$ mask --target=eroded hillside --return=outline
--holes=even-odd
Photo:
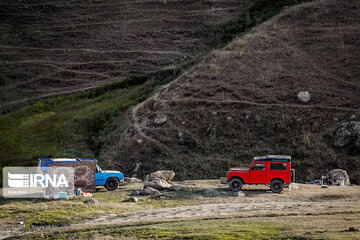
[[[158,81],[166,81],[182,67],[192,61],[197,55],[207,51],[211,48],[207,34],[215,25],[236,17],[241,14],[251,1],[223,1],[219,0],[199,1],[180,0],[166,1],[161,0],[147,1],[76,1],[31,0],[27,1],[0,1],[0,8],[0,74],[0,107],[5,107],[31,99],[49,95],[76,91],[118,81],[125,77],[132,75],[143,75],[156,77]]]
[[[168,168],[176,171],[179,179],[224,176],[229,167],[249,164],[254,155],[273,154],[290,154],[293,158],[293,165],[297,170],[298,179],[305,180],[316,178],[326,169],[341,168],[348,170],[352,181],[360,183],[358,171],[360,164],[360,155],[357,149],[339,149],[334,147],[332,142],[333,132],[338,124],[348,121],[351,114],[360,117],[360,20],[360,3],[356,1],[332,1],[315,2],[293,7],[235,40],[225,47],[209,55],[200,63],[171,84],[157,93],[153,98],[135,108],[130,126],[119,137],[119,145],[104,155],[109,163],[121,167],[130,173],[137,163],[141,163],[140,172],[146,173],[151,169]],[[297,99],[298,91],[310,91],[311,99],[306,105]],[[166,122],[160,122],[166,118]]]

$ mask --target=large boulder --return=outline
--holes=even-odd
[[[161,171],[157,171],[150,174],[145,177],[145,181],[151,181],[155,179],[161,179],[166,181],[167,182],[171,181],[175,176],[175,172],[174,171],[164,170],[159,170]]]
[[[300,101],[304,103],[308,103],[306,102],[310,101],[310,93],[307,91],[300,91],[297,96]]]
[[[350,185],[350,181],[349,177],[347,173],[347,171],[340,169],[335,169],[331,170],[328,174],[330,179],[331,178],[334,182],[339,177],[343,177],[344,179],[344,185]]]
[[[150,187],[158,190],[169,189],[171,186],[168,182],[162,179],[155,178],[150,181],[145,181],[144,184],[144,188]]]
[[[354,144],[356,148],[360,149],[360,122],[356,121],[350,121],[352,122],[343,123],[338,126],[337,127],[333,135],[333,142],[334,146],[339,147],[344,147],[349,145]]]

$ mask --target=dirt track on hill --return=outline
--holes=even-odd
[[[94,87],[119,80],[130,75],[146,75],[155,76],[163,70],[174,69],[196,57],[199,53],[208,51],[209,47],[207,42],[206,35],[215,25],[236,17],[245,10],[250,1],[219,1],[215,0],[205,1],[192,1],[186,0],[164,1],[160,0],[144,1],[104,1],[100,2],[84,1],[27,1],[13,2],[0,1],[0,30],[2,34],[0,38],[0,94],[0,108],[29,99],[55,94],[72,92]]]

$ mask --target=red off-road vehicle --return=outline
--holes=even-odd
[[[285,185],[289,185],[291,181],[294,181],[295,175],[294,169],[291,169],[291,156],[270,155],[266,155],[268,156],[255,157],[252,163],[249,168],[231,168],[228,173],[227,178],[229,185],[230,190],[237,191],[241,190],[242,186],[245,184],[270,184],[270,189],[275,193],[280,193]]]

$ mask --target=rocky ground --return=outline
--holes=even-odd
[[[245,186],[242,192],[235,197],[228,189],[227,185],[222,184],[217,180],[197,180],[191,181],[175,182],[185,188],[178,191],[161,190],[159,195],[150,197],[146,196],[137,196],[137,202],[127,202],[134,190],[143,188],[144,183],[133,183],[124,185],[114,192],[108,192],[102,189],[95,193],[94,199],[100,202],[85,204],[82,199],[77,203],[99,209],[103,206],[111,206],[113,213],[101,214],[88,218],[84,218],[80,221],[70,222],[64,226],[33,226],[28,228],[18,223],[11,223],[10,219],[2,218],[2,224],[7,227],[2,229],[0,235],[4,238],[24,235],[29,238],[46,237],[55,237],[64,234],[70,238],[80,237],[87,238],[99,236],[120,237],[104,230],[111,228],[117,229],[125,226],[138,229],[145,229],[165,223],[173,227],[177,224],[195,220],[200,224],[215,219],[225,225],[239,219],[250,225],[254,222],[263,222],[267,224],[279,224],[287,227],[279,232],[280,236],[303,237],[299,239],[340,239],[360,239],[360,233],[355,230],[360,229],[360,201],[359,196],[360,190],[358,186],[329,187],[323,188],[317,185],[296,184],[290,189],[286,188],[281,194],[273,194],[267,186]],[[14,207],[13,202],[6,202],[0,206],[3,211]],[[220,194],[207,194],[210,189]],[[119,213],[114,210],[121,208],[125,209]],[[137,237],[134,231],[132,237]],[[22,209],[28,209],[24,205]],[[139,238],[145,237],[139,234]],[[49,208],[51,203],[47,203]],[[189,232],[193,231],[190,227]]]

